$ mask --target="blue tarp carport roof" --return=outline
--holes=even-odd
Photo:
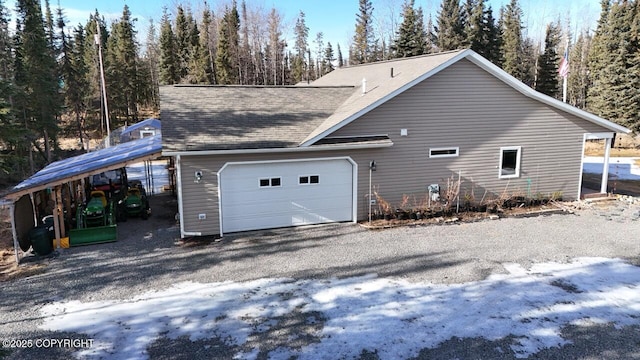
[[[23,181],[10,190],[6,197],[16,199],[23,195],[59,185],[105,171],[125,166],[132,163],[155,158],[161,156],[162,146],[161,136],[157,136],[143,138],[120,144],[107,148],[54,162],[50,164],[29,178]]]
[[[145,127],[149,127],[157,129],[161,129],[161,124],[160,120],[154,118],[150,118],[137,123],[130,126],[125,129],[122,133],[123,135],[134,131],[140,129],[144,129]]]

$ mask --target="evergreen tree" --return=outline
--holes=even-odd
[[[611,4],[607,1],[602,1],[602,12],[589,54],[589,68],[593,84],[587,91],[587,106],[590,111],[600,116],[636,130],[640,128],[638,122],[638,90],[636,86],[633,72],[638,49],[634,47],[634,20],[637,16],[635,3],[624,1]]]
[[[3,1],[0,1],[0,81],[9,83],[13,81],[13,46],[9,29],[9,21],[8,10],[4,5]],[[6,96],[6,93],[0,92],[0,97]],[[10,102],[8,98],[4,99]]]
[[[215,62],[217,79],[219,84],[237,84],[239,79],[238,68],[238,52],[239,38],[238,34],[240,26],[240,22],[235,1],[232,8],[227,8],[221,23],[218,39],[218,43]]]
[[[22,137],[20,132],[20,128],[16,122],[12,109],[12,98],[14,94],[13,77],[13,67],[12,42],[9,30],[9,23],[8,10],[0,0],[0,130],[0,148],[6,151],[4,156],[0,158],[0,171],[5,174],[9,175],[13,174],[17,180],[23,173],[18,152]]]
[[[337,44],[337,53],[338,67],[340,68],[344,66],[344,59],[340,46],[340,44]]]
[[[53,15],[51,11],[49,0],[45,0],[44,4],[45,4],[44,22],[45,26],[45,31],[47,42],[52,52],[53,52],[55,47],[56,41],[56,37],[54,27],[54,22]]]
[[[502,38],[501,48],[502,62],[503,69],[511,75],[524,82],[528,76],[524,61],[525,61],[522,31],[523,29],[521,18],[522,18],[522,11],[517,0],[511,0],[509,4],[501,10]]]
[[[200,50],[198,57],[202,71],[202,76],[199,80],[200,83],[211,84],[215,83],[214,60],[213,51],[211,47],[211,31],[212,17],[211,12],[205,2],[205,8],[202,15],[202,28],[200,32],[199,46]]]
[[[629,83],[628,90],[630,98],[630,103],[629,112],[627,116],[627,122],[632,129],[636,132],[640,131],[640,119],[638,115],[640,112],[640,1],[634,1],[631,15],[632,19],[632,24],[630,30],[630,40],[628,46],[629,58],[628,56],[627,74]]]
[[[484,27],[484,0],[480,0],[472,4],[469,0],[465,7],[466,19],[465,24],[465,30],[466,42],[471,50],[480,53],[480,51],[485,44]]]
[[[331,42],[328,42],[326,48],[324,52],[324,56],[322,64],[322,69],[321,76],[325,75],[329,73],[335,69],[333,63],[335,60],[333,48],[331,44]]]
[[[484,48],[480,50],[480,54],[493,63],[499,66],[502,66],[501,46],[502,46],[502,34],[500,26],[496,23],[491,6],[487,6],[484,15],[484,21],[483,21],[485,28],[486,44]]]
[[[437,37],[435,33],[434,28],[433,21],[431,15],[429,15],[429,18],[426,27],[425,31],[426,33],[425,54],[429,54],[437,52]]]
[[[110,112],[116,115],[116,119],[110,119],[118,125],[124,122],[130,124],[138,121],[138,90],[141,86],[141,82],[147,80],[138,78],[138,48],[134,26],[135,19],[132,19],[128,5],[124,5],[122,17],[112,25],[112,33],[107,43],[107,64],[105,68],[107,79],[107,90]]]
[[[56,26],[58,33],[58,38],[60,42],[57,56],[59,65],[59,74],[62,85],[62,93],[64,100],[65,110],[73,112],[76,116],[76,122],[71,124],[71,127],[78,129],[78,113],[74,109],[75,103],[78,99],[83,89],[79,87],[78,74],[74,66],[74,52],[73,48],[75,43],[65,32],[65,23],[63,11],[59,6],[56,11]],[[79,131],[79,140],[82,148],[84,148],[84,140]]]
[[[297,19],[294,31],[295,33],[295,41],[294,48],[295,52],[292,63],[292,75],[293,81],[295,84],[304,80],[309,80],[308,75],[308,69],[305,57],[306,57],[308,49],[308,33],[309,29],[306,25],[304,12],[300,11],[299,15]]]
[[[492,8],[483,0],[467,0],[465,7],[466,18],[465,25],[465,29],[466,43],[468,47],[495,64],[500,65],[500,31],[493,15]]]
[[[442,51],[456,50],[465,46],[465,39],[463,17],[463,13],[458,0],[443,0],[441,4],[441,8],[438,15],[436,33],[437,31],[437,45],[439,50]]]
[[[536,87],[535,86],[537,71],[537,62],[539,54],[539,46],[535,43],[533,39],[528,37],[523,39],[522,50],[522,62],[523,76],[521,80],[522,82],[532,88]]]
[[[587,59],[592,38],[586,30],[578,36],[575,44],[571,47],[569,55],[570,60],[569,64],[570,68],[569,74],[567,80],[567,101],[572,105],[582,109],[586,109],[587,90],[590,86],[590,80]]]
[[[104,19],[97,11],[89,17],[90,18],[84,28],[85,32],[85,43],[83,47],[84,51],[83,58],[87,68],[86,78],[87,86],[84,90],[84,95],[87,112],[87,116],[85,120],[86,128],[91,131],[100,130],[100,137],[105,137],[104,128],[104,109],[98,60],[98,46],[94,35],[98,35],[99,43],[106,44],[109,36]]]
[[[152,108],[154,112],[159,110],[159,73],[160,51],[156,27],[153,19],[150,19],[146,38],[145,51],[143,59],[140,65],[141,72],[144,73],[143,78],[147,78],[150,80],[145,84],[148,86],[142,86],[140,89],[141,94],[140,98],[144,100],[143,104]]]
[[[403,6],[403,20],[398,30],[392,50],[395,56],[399,58],[421,55],[425,53],[427,41],[427,35],[424,28],[424,23],[422,19],[422,11],[417,11],[414,7],[414,0],[407,0]]]
[[[561,31],[559,22],[547,24],[545,39],[544,51],[539,55],[536,81],[534,89],[549,96],[558,98],[561,97],[558,80],[558,66],[560,61],[560,57],[558,54],[558,48],[560,40],[560,31]]]
[[[352,47],[350,48],[349,61],[351,65],[366,63],[373,61],[376,42],[373,31],[372,21],[373,23],[373,7],[370,0],[359,0],[359,12],[356,16],[356,24]]]
[[[85,31],[82,25],[78,25],[74,30],[73,37],[73,45],[70,57],[70,69],[68,77],[65,81],[66,89],[66,101],[67,109],[71,111],[75,120],[75,124],[78,137],[82,149],[88,149],[88,144],[84,143],[87,138],[85,128],[85,114],[88,105],[85,101],[85,91],[90,88],[87,80],[88,66],[84,61],[85,45],[86,41],[85,36]]]
[[[35,0],[19,0],[17,4],[17,11],[22,28],[15,34],[21,38],[20,46],[15,49],[20,55],[19,59],[23,77],[16,79],[16,85],[21,86],[22,106],[19,110],[27,129],[35,136],[31,138],[32,143],[47,163],[53,160],[52,148],[56,143],[56,138],[59,130],[57,122],[57,117],[61,111],[58,93],[59,87],[55,72],[51,70],[56,68],[56,62],[51,53],[43,25],[43,18],[40,3]],[[36,133],[42,136],[43,148],[36,141]]]
[[[189,12],[188,20],[189,22],[190,41],[188,50],[189,50],[187,74],[183,80],[188,83],[193,84],[201,84],[206,83],[206,59],[203,55],[203,50],[201,46],[200,35],[200,31],[195,21]]]
[[[178,83],[180,79],[179,70],[176,39],[172,29],[172,25],[166,7],[163,10],[163,15],[161,19],[160,40],[160,70],[159,74],[160,78],[160,84],[174,84]]]
[[[179,79],[183,79],[187,76],[190,56],[191,41],[190,37],[189,24],[186,14],[182,6],[178,4],[175,22],[175,39],[176,45],[175,49],[177,57],[177,70]]]

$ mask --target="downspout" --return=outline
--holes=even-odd
[[[184,224],[184,217],[183,196],[182,185],[181,162],[181,156],[177,154],[175,164],[177,175],[176,177],[177,185],[178,208],[180,227],[181,238],[184,238],[188,236],[201,236],[201,232],[189,232],[185,231]]]

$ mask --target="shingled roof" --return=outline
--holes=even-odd
[[[169,86],[161,87],[161,117],[163,121],[163,153],[205,150],[224,150],[337,146],[320,141],[332,133],[412,87],[462,59],[470,61],[524,95],[553,107],[597,124],[615,132],[630,133],[628,129],[535,91],[476,53],[469,49],[366,64],[337,69],[308,85],[280,87],[268,86]],[[352,139],[352,143],[376,144],[379,140]],[[383,144],[391,143],[387,138]]]
[[[178,86],[162,86],[160,90],[161,106],[161,116],[163,123],[163,152],[171,152],[201,150],[223,150],[295,147],[332,114],[341,103],[354,93],[354,86],[323,87],[313,86],[302,87],[298,86]]]
[[[319,139],[318,135],[324,135],[335,126],[352,117],[361,115],[362,111],[374,106],[379,102],[385,100],[396,92],[401,92],[405,87],[453,58],[463,51],[450,51],[436,54],[371,63],[354,66],[339,68],[311,83],[317,86],[326,86],[349,85],[358,87],[358,90],[318,127],[305,138],[304,145],[310,145]]]

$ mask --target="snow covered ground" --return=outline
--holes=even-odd
[[[431,348],[453,337],[483,337],[491,341],[513,335],[516,341],[511,347],[518,357],[526,357],[546,348],[561,346],[568,342],[560,336],[561,327],[572,324],[613,323],[616,327],[640,324],[640,268],[617,259],[599,258],[577,258],[567,263],[540,263],[526,269],[516,264],[503,264],[506,274],[494,274],[485,280],[461,284],[414,283],[394,278],[379,278],[374,275],[339,279],[294,280],[290,279],[263,279],[246,282],[193,283],[183,282],[162,290],[149,292],[127,300],[86,302],[72,301],[51,303],[39,310],[44,319],[41,329],[82,333],[94,339],[94,346],[77,355],[90,358],[108,357],[118,359],[145,358],[147,346],[160,337],[176,338],[187,335],[192,341],[215,337],[237,346],[236,358],[256,358],[258,350],[247,345],[250,338],[278,327],[282,317],[295,312],[303,315],[304,322],[317,330],[312,341],[299,348],[280,347],[268,353],[271,359],[286,359],[293,355],[303,359],[329,359],[358,357],[364,349],[378,354],[381,359],[402,359],[418,355],[420,349]],[[293,342],[297,334],[290,334],[288,341]]]
[[[161,160],[156,160],[151,162],[152,175],[153,181],[153,193],[157,194],[162,192],[164,186],[169,184],[168,171],[166,167],[167,165],[167,161]],[[140,180],[145,188],[147,187],[144,163],[137,163],[127,166],[127,174],[128,180]],[[147,192],[151,194],[151,189],[147,189]]]
[[[636,165],[634,162],[640,158],[626,157],[611,157],[609,165],[609,179],[632,180],[640,180],[640,166]],[[584,157],[583,172],[595,174],[602,174],[604,159],[603,157]]]

